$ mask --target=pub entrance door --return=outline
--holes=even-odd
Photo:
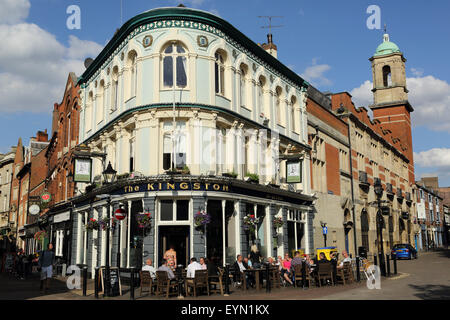
[[[176,252],[177,265],[182,265],[186,268],[189,263],[189,256],[190,248],[189,244],[190,240],[190,226],[159,226],[158,257],[158,266],[160,266],[164,257],[164,253],[172,247]]]

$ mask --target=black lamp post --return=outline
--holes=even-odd
[[[106,236],[106,259],[105,272],[106,276],[105,291],[105,296],[110,296],[111,294],[110,287],[111,289],[110,276],[110,256],[109,252],[110,248],[110,226],[111,212],[110,208],[111,202],[111,198],[110,195],[107,199],[107,216],[108,220]],[[103,171],[104,180],[106,184],[111,184],[114,180],[117,172],[113,169],[110,162],[104,172]]]
[[[382,231],[384,223],[384,219],[381,210],[381,198],[383,194],[383,189],[381,183],[381,181],[377,179],[374,184],[374,191],[376,195],[377,199],[377,205],[378,209],[376,217],[377,229],[377,243],[380,268],[382,276],[386,275],[384,255],[383,240],[383,236]]]

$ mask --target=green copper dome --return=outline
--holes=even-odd
[[[386,33],[384,36],[383,43],[378,46],[375,54],[373,55],[375,56],[379,56],[394,53],[400,53],[400,50],[398,46],[394,43],[389,41],[389,37]]]

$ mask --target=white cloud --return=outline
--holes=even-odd
[[[84,71],[83,60],[88,56],[95,57],[101,50],[102,46],[94,42],[81,40],[74,36],[69,36],[69,46],[67,47],[58,41],[54,35],[44,30],[37,25],[26,23],[21,23],[13,25],[0,24],[0,38],[3,42],[0,52],[0,112],[15,112],[20,111],[43,112],[51,112],[55,102],[60,102],[68,75],[71,71],[79,75]]]
[[[424,172],[420,174],[419,173],[420,177],[433,176],[437,176],[442,179],[450,178],[450,148],[434,148],[429,150],[417,153],[414,153],[414,160],[417,172],[417,167],[432,168],[433,172]]]
[[[15,24],[24,21],[28,17],[30,6],[31,6],[29,0],[0,0],[0,24]]]
[[[350,91],[351,96],[352,94],[353,101],[356,107],[364,106],[366,107],[372,104],[373,104],[373,96],[371,90],[373,86],[372,87],[372,82],[368,80],[366,80],[361,86]]]
[[[427,76],[423,77],[417,77],[407,78],[407,87],[409,91],[408,97],[411,104],[415,111],[412,114],[412,118],[413,126],[424,126],[432,130],[439,131],[445,131],[450,132],[450,84],[445,81],[436,78],[432,76]],[[367,80],[359,87],[354,89],[350,92],[353,97],[356,106],[367,106],[373,103],[372,82]]]
[[[422,76],[424,72],[423,69],[419,68],[410,68],[412,74],[416,77],[420,77]]]
[[[434,148],[429,150],[420,152],[418,153],[414,153],[414,160],[415,164],[424,167],[447,167],[450,171],[450,148]]]
[[[301,75],[302,79],[303,78],[315,86],[324,85],[331,85],[332,83],[329,79],[324,76],[324,72],[325,73],[332,68],[329,65],[325,64],[317,64],[317,58],[312,59],[312,65],[306,68],[304,72]]]

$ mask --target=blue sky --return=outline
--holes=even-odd
[[[322,90],[335,92],[346,91],[351,92],[358,106],[371,104],[371,66],[368,60],[382,40],[382,30],[368,30],[366,21],[370,15],[365,12],[369,5],[378,5],[381,10],[381,24],[386,24],[391,40],[397,44],[407,59],[406,70],[411,103],[415,110],[413,114],[413,134],[417,179],[423,174],[439,174],[441,186],[450,186],[450,64],[447,57],[450,47],[450,23],[448,17],[450,2],[434,0],[428,2],[407,0],[389,1],[312,1],[290,0],[278,1],[248,0],[244,1],[184,0],[123,0],[123,22],[144,11],[158,7],[175,6],[181,2],[187,6],[213,12],[228,21],[255,42],[265,42],[267,30],[261,28],[268,21],[257,16],[271,15],[284,16],[273,20],[273,25],[284,25],[273,30],[273,38],[278,47],[278,59]],[[111,37],[120,24],[120,0],[0,0],[0,35],[11,40],[0,49],[0,153],[17,143],[19,135],[27,143],[37,130],[51,129],[51,113],[54,102],[60,102],[68,71],[76,71],[78,76],[83,70],[82,61],[89,56],[95,56]],[[66,27],[67,9],[71,5],[78,5],[81,10],[81,30],[70,30]]]

